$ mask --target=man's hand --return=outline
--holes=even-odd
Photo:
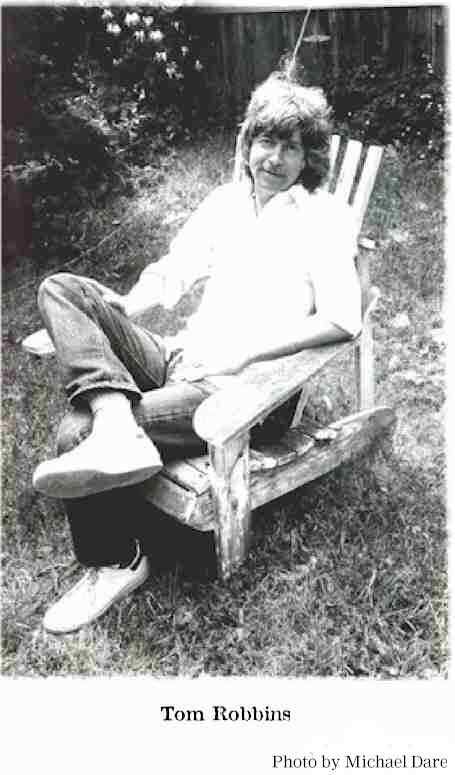
[[[99,282],[91,278],[86,278],[86,281],[98,290],[105,302],[116,309],[117,309],[127,316],[129,316],[127,305],[127,297],[121,295]]]
[[[127,297],[119,294],[107,288],[102,294],[103,300],[108,304],[118,310],[124,314],[129,317],[127,302]]]
[[[178,373],[177,377],[179,381],[194,382],[211,376],[220,375],[231,375],[237,373],[247,365],[247,359],[238,357],[235,361],[232,357],[229,359],[220,355],[220,356],[202,364],[190,364],[178,369]]]

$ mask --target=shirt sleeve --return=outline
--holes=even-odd
[[[222,215],[224,211],[223,202],[227,186],[220,186],[208,195],[195,210],[170,244],[169,252],[157,262],[151,264],[143,270],[139,278],[139,283],[153,282],[155,288],[157,284],[161,287],[160,302],[167,308],[172,308],[184,293],[189,290],[196,281],[210,275],[212,269],[217,236],[219,235]]]
[[[357,231],[354,218],[350,207],[334,200],[327,208],[325,214],[325,228],[320,230],[320,240],[318,248],[314,253],[314,259],[311,273],[314,288],[315,312],[354,337],[360,332],[362,324],[361,317],[361,292],[360,283],[355,263],[355,256],[357,252]]]

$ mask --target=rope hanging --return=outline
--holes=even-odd
[[[303,39],[304,34],[307,22],[312,9],[311,10],[311,6],[306,12],[301,28],[298,38],[291,57],[285,72],[286,78],[292,78],[296,65],[297,54]]]

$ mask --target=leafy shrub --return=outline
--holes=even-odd
[[[3,140],[4,176],[24,186],[42,183],[63,193],[73,186],[76,179],[85,184],[96,182],[99,176],[109,175],[115,161],[109,145],[109,139],[102,126],[77,110],[77,100],[81,90],[81,82],[77,70],[77,60],[85,58],[91,34],[103,27],[93,9],[55,8],[10,8],[4,15],[5,30],[4,39],[3,105],[5,118]]]
[[[112,6],[104,9],[101,17],[105,25],[105,39],[103,49],[98,52],[104,71],[110,69],[110,88],[106,92],[105,112],[112,128],[123,134],[130,143],[145,138],[159,149],[190,134],[204,114],[204,64],[199,60],[200,36],[189,29],[186,17],[181,13],[148,6],[135,6],[132,11],[125,7]]]
[[[405,72],[392,68],[381,58],[373,58],[369,64],[343,67],[338,78],[329,77],[323,86],[334,109],[336,121],[344,125],[350,136],[386,145],[391,143],[399,150],[406,147],[412,150],[421,158],[440,158],[444,155],[445,137],[446,90],[443,75],[435,71],[428,56],[420,53],[414,66]]]
[[[5,255],[12,259],[19,255],[36,255],[35,245],[57,242],[50,236],[64,220],[67,210],[95,206],[107,196],[127,189],[129,183],[131,154],[137,162],[142,147],[147,164],[153,153],[194,132],[198,118],[204,111],[203,65],[197,54],[198,35],[190,31],[183,14],[154,7],[110,7],[103,3],[102,7],[10,7],[3,11],[3,112],[5,117],[3,139],[3,183],[2,208],[8,224],[4,234]],[[21,212],[27,210],[27,229]]]

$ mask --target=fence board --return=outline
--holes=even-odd
[[[391,35],[391,14],[389,9],[384,9],[382,16],[382,52],[383,56],[387,56],[390,47]]]
[[[359,65],[369,62],[373,56],[382,56],[386,62],[405,71],[413,65],[418,52],[425,52],[430,58],[435,68],[444,68],[446,46],[445,29],[447,20],[445,6],[391,6],[371,8],[342,8],[318,11],[313,17],[313,24],[317,20],[322,31],[331,36],[327,43],[303,43],[299,59],[304,67],[308,82],[317,84],[322,73],[339,74],[347,60]],[[305,9],[298,11],[277,11],[256,13],[220,13],[211,16],[215,48],[212,53],[212,63],[208,70],[211,91],[231,115],[240,117],[251,90],[275,68],[282,54],[293,50],[305,15]],[[309,22],[307,33],[313,30]]]

